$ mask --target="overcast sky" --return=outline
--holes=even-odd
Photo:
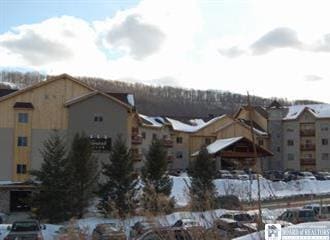
[[[183,87],[187,88],[227,90],[245,94],[249,90],[251,94],[267,97],[285,97],[289,99],[307,99],[330,102],[330,1],[310,0],[202,0],[198,1],[190,0],[61,0],[0,0],[0,69],[17,69],[37,70],[50,74],[59,74],[65,72],[73,75],[102,77],[103,78]]]

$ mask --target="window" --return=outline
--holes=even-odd
[[[322,145],[328,145],[328,139],[322,139]]]
[[[19,136],[18,139],[17,146],[27,146],[28,145],[27,142],[27,137],[25,137]]]
[[[181,152],[177,152],[176,154],[176,158],[182,159],[183,157],[183,153]]]
[[[16,173],[19,174],[26,174],[27,171],[26,166],[25,164],[17,164],[17,166]]]
[[[288,155],[288,159],[289,161],[294,160],[294,154],[290,153]]]
[[[28,113],[18,113],[18,122],[21,123],[28,123]]]
[[[101,115],[95,115],[94,118],[94,122],[103,122],[103,116]]]
[[[146,132],[142,132],[141,134],[143,139],[146,139]]]
[[[329,160],[329,154],[327,153],[322,153],[321,159],[324,160]]]
[[[157,138],[157,134],[153,133],[152,138],[154,140],[158,139]]]
[[[177,137],[176,140],[177,143],[180,144],[183,142],[183,138],[181,137]]]
[[[258,145],[261,146],[265,143],[264,142],[261,138],[259,141],[258,139]]]
[[[279,146],[277,148],[277,152],[281,152],[279,151],[281,150]]]
[[[288,146],[293,146],[294,145],[294,141],[292,140],[288,140],[287,143]]]
[[[322,126],[321,124],[321,131],[328,131],[328,125],[327,124],[323,124]]]
[[[206,146],[207,145],[211,144],[211,139],[210,138],[206,138],[205,141]]]
[[[289,132],[294,132],[294,129],[290,128],[287,128],[286,131]]]

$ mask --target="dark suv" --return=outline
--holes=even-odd
[[[17,221],[12,224],[12,226],[7,229],[10,230],[9,234],[3,239],[6,240],[33,240],[43,240],[42,231],[40,230],[45,229],[45,228],[44,224],[42,229],[41,226],[37,220],[27,220],[25,221]]]

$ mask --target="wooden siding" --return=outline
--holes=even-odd
[[[68,101],[68,100],[86,93],[92,91],[86,87],[68,79],[58,79],[58,80],[50,82],[41,86],[4,100],[0,102],[0,128],[13,128],[15,125],[13,105],[17,102],[30,102],[34,105],[32,120],[32,128],[37,129],[67,129],[68,120],[68,111],[64,106],[64,102]]]

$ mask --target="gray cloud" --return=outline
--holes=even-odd
[[[153,54],[159,50],[162,44],[165,39],[165,36],[163,32],[155,26],[153,25],[141,22],[141,19],[139,15],[130,15],[120,24],[113,27],[108,33],[107,39],[109,43],[117,47],[124,46],[128,47],[131,55],[137,59],[142,59]]]
[[[251,45],[251,48],[253,52],[253,54],[258,55],[264,54],[269,52],[277,48],[300,48],[302,44],[299,40],[296,32],[293,30],[289,28],[276,28],[263,35],[261,38]]]
[[[218,50],[221,55],[231,58],[235,58],[240,56],[244,54],[245,52],[245,51],[236,46],[233,46],[233,47],[226,49],[220,49]]]
[[[315,46],[313,50],[317,52],[330,52],[330,34],[327,34],[323,36],[323,39],[318,42]]]
[[[306,75],[304,76],[304,80],[310,82],[314,82],[318,81],[323,80],[323,77],[316,75],[312,74],[310,75]]]
[[[10,40],[1,40],[0,45],[1,46],[7,49],[12,53],[21,55],[24,60],[33,65],[41,65],[62,60],[70,58],[74,55],[73,54],[70,49],[63,45],[57,42],[48,40],[37,34],[31,30],[27,30],[23,35],[18,38],[8,39]]]

